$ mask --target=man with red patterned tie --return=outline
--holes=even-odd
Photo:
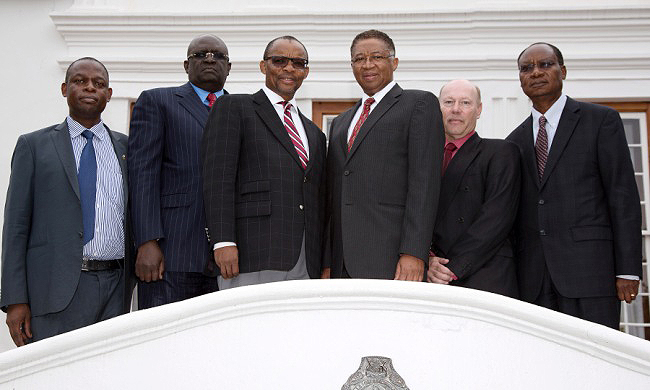
[[[351,44],[351,65],[354,76],[363,91],[363,98],[353,107],[333,120],[327,165],[327,186],[328,218],[325,248],[325,267],[331,267],[331,276],[338,278],[367,278],[423,281],[439,196],[444,135],[439,104],[433,93],[417,90],[404,90],[393,81],[393,73],[398,65],[393,41],[386,33],[370,29],[357,35]]]
[[[223,88],[231,67],[226,44],[214,35],[201,35],[190,41],[184,66],[190,82],[178,87],[158,88],[142,92],[133,109],[130,130],[128,163],[131,207],[133,215],[133,230],[137,248],[136,274],[140,280],[138,288],[138,304],[140,308],[147,308],[190,298],[218,290],[216,276],[207,272],[211,262],[211,252],[206,230],[200,172],[200,144],[209,111],[219,96],[227,93]]]
[[[519,289],[522,300],[614,328],[619,327],[620,301],[630,302],[636,298],[641,272],[641,218],[638,193],[633,168],[622,122],[618,113],[610,108],[574,100],[562,93],[562,84],[567,72],[562,54],[557,47],[547,43],[535,43],[526,48],[518,58],[519,77],[523,91],[533,101],[532,114],[507,137],[519,147],[522,169],[522,194],[515,231]]]
[[[283,36],[269,42],[260,63],[260,70],[265,76],[265,86],[253,95],[228,95],[221,98],[209,117],[202,142],[203,182],[206,215],[215,262],[220,272],[218,279],[220,289],[277,281],[321,277],[321,243],[323,227],[324,173],[326,147],[324,133],[299,111],[294,96],[309,72],[307,51],[303,44],[292,36]]]

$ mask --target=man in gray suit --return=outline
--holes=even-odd
[[[2,293],[0,305],[7,314],[7,324],[14,343],[19,346],[108,319],[128,311],[132,291],[127,206],[126,156],[127,136],[109,130],[101,120],[101,115],[112,94],[106,67],[94,58],[84,57],[69,65],[61,90],[69,105],[69,115],[64,122],[19,137],[13,156],[10,181],[6,200],[2,246]]]
[[[387,34],[376,30],[368,30],[357,35],[351,44],[351,63],[354,76],[364,92],[361,100],[352,108],[334,119],[327,163],[327,177],[328,227],[326,238],[324,268],[331,267],[331,277],[371,278],[422,281],[438,204],[444,134],[438,101],[432,93],[418,90],[404,90],[393,81],[393,73],[398,65],[393,42]]]

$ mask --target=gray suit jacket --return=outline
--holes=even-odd
[[[353,117],[361,102],[333,120],[327,163],[328,227],[325,246],[325,267],[331,266],[332,277],[339,277],[344,266],[352,278],[393,279],[400,254],[409,254],[426,261],[438,204],[444,135],[438,99],[431,93],[417,90],[403,90],[396,84],[372,111],[362,126],[351,150],[347,152],[347,133]]]
[[[2,247],[2,272],[0,305],[4,311],[9,304],[29,303],[32,317],[62,311],[71,301],[80,277],[83,244],[82,237],[83,228],[76,166],[68,128],[65,122],[20,136],[13,154],[11,174],[5,208]],[[123,192],[125,213],[128,209],[127,196],[126,158],[127,138],[125,134],[109,131],[122,173],[124,185]],[[131,255],[131,245],[128,214],[124,217],[125,239],[125,257],[127,278],[124,311],[128,311],[132,288]]]

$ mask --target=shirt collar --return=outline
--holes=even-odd
[[[467,140],[476,133],[474,129],[472,131],[462,138],[461,139],[451,140],[447,140],[445,144],[445,148],[450,143],[455,145],[457,149],[460,149]]]
[[[271,90],[265,85],[262,88],[262,89],[271,103],[275,106],[277,103],[286,101],[285,100],[285,99],[281,97],[281,96]],[[297,106],[295,96],[288,102],[297,110]]]
[[[567,100],[567,96],[565,94],[561,94],[561,95],[546,112],[543,114],[539,112],[534,108],[532,108],[533,123],[539,123],[539,119],[542,115],[546,118],[547,122],[553,129],[557,129],[563,110]]]
[[[98,137],[100,140],[104,140],[108,135],[105,127],[101,118],[99,122],[90,128],[86,128],[78,122],[69,116],[67,116],[66,121],[69,131],[71,138],[75,137],[80,136],[83,131],[88,130],[92,132],[94,136]]]
[[[372,96],[375,100],[376,101],[372,104],[378,104],[385,95],[395,86],[396,82],[394,80],[389,83],[383,88]],[[364,92],[362,98],[362,104],[369,98],[371,97]]]
[[[207,99],[207,97],[210,92],[202,89],[196,86],[190,82],[190,84],[193,88],[196,93],[203,104],[208,105],[209,103]],[[217,98],[218,98],[224,94],[223,88],[222,90],[215,92],[214,93],[216,97]]]

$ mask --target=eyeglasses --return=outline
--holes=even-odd
[[[519,65],[519,69],[520,73],[529,73],[533,71],[536,65],[538,69],[543,70],[549,69],[554,66],[557,62],[549,61],[542,61],[538,63],[525,64],[520,66]]]
[[[220,52],[201,51],[189,55],[188,60],[192,58],[196,58],[198,60],[203,60],[208,58],[208,56],[212,57],[212,59],[216,61],[218,60],[222,60],[229,61],[229,56]]]
[[[359,66],[366,63],[366,61],[368,61],[372,64],[376,64],[384,60],[395,56],[393,55],[395,54],[391,55],[390,54],[385,56],[380,55],[362,56],[356,57],[351,60],[351,63],[356,66]]]
[[[294,68],[301,69],[305,69],[308,65],[308,60],[301,58],[293,58],[282,56],[270,56],[263,59],[266,60],[271,60],[272,65],[279,68],[283,68],[288,65],[289,61],[293,62],[292,63]]]

